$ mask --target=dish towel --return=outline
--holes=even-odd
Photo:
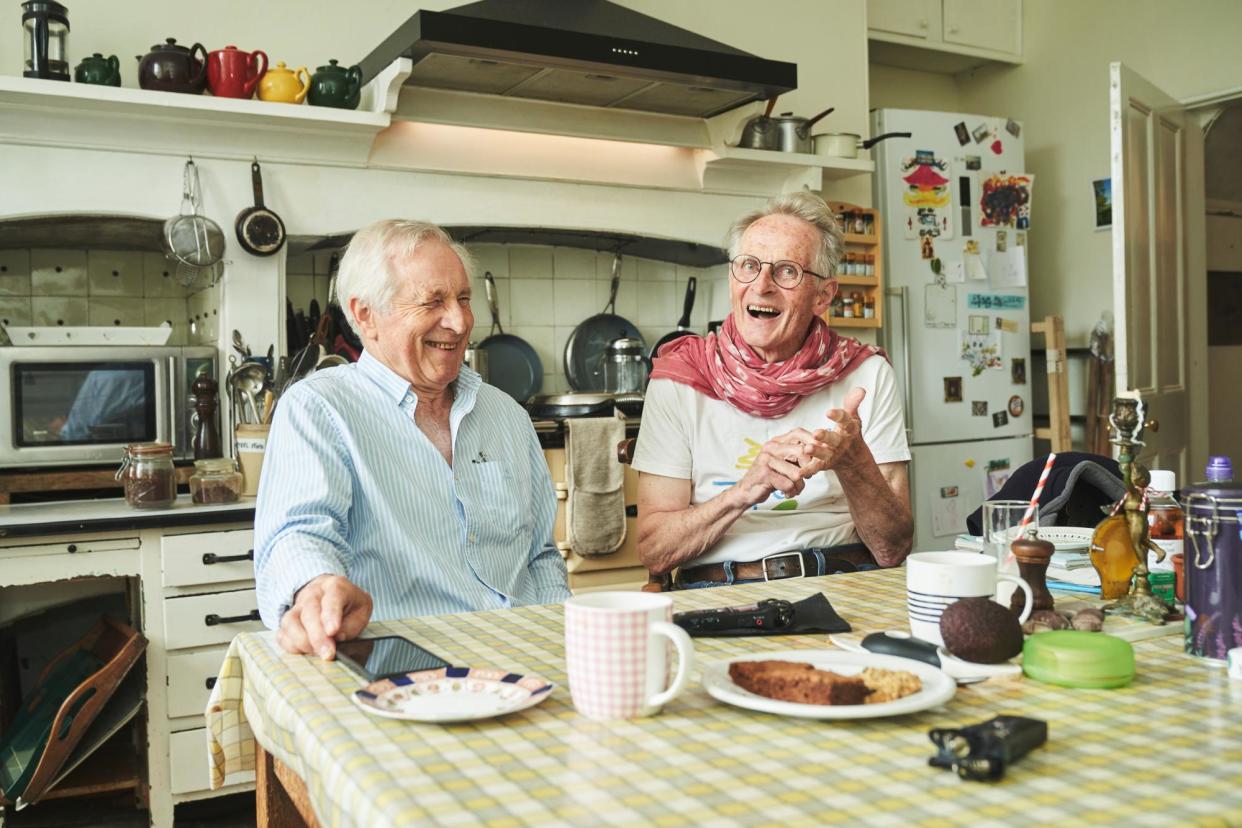
[[[567,418],[566,453],[568,495],[566,517],[567,541],[572,551],[583,557],[597,557],[615,553],[625,541],[626,521],[624,497],[624,469],[616,456],[616,447],[625,437],[624,421],[615,417]]]

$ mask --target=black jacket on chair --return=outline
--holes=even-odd
[[[1064,452],[1057,455],[1039,502],[1039,524],[1047,526],[1096,526],[1105,516],[1101,509],[1124,497],[1125,490],[1119,466],[1115,460],[1101,455],[1079,452]],[[1047,460],[1045,455],[1024,464],[1014,471],[1003,486],[990,500],[1015,500],[1030,501]],[[971,535],[982,535],[982,505],[967,517],[967,528]]]

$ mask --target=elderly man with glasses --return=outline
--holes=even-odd
[[[638,512],[639,548],[645,566],[671,586],[689,588],[899,565],[910,551],[913,530],[907,467],[910,457],[893,369],[881,349],[838,334],[822,319],[838,289],[834,274],[842,253],[842,233],[829,206],[816,195],[806,192],[783,195],[735,222],[729,233],[731,312],[718,333],[680,338],[665,345],[655,359],[633,465],[640,473]]]

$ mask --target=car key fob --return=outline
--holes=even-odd
[[[863,648],[871,652],[917,660],[938,668],[942,666],[937,645],[924,640],[889,632],[876,632],[863,637],[861,644]]]

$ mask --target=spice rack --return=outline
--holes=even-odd
[[[843,202],[828,202],[843,227],[844,252],[836,276],[839,287],[838,295],[825,317],[831,326],[837,328],[864,328],[877,329],[881,327],[883,316],[883,251],[880,216],[876,210]],[[845,310],[851,305],[861,305],[865,316],[844,315]],[[868,308],[872,308],[871,315],[866,315]]]

